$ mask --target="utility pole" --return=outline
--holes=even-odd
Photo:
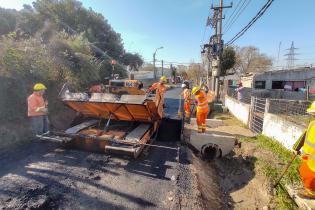
[[[156,52],[154,52],[153,55],[153,68],[154,78],[156,81],[156,73],[155,60]]]
[[[156,54],[159,49],[163,49],[165,47],[162,46],[158,48],[157,47],[154,53],[153,54],[153,63],[154,77],[155,81],[156,79],[157,74],[156,69],[155,63],[156,61]]]
[[[164,61],[162,59],[162,75],[161,76],[165,75],[164,74],[164,73],[163,70],[164,72],[163,66],[164,68],[163,63]]]
[[[219,7],[211,7],[216,15],[214,18],[215,22],[215,34],[213,46],[216,48],[211,50],[214,51],[214,55],[211,64],[212,62],[212,80],[215,84],[212,84],[212,89],[213,87],[215,91],[216,101],[219,101],[219,88],[220,90],[219,83],[219,79],[221,74],[220,55],[221,54],[223,49],[222,36],[222,21],[225,17],[222,16],[223,10],[225,8],[231,8],[232,6],[232,2],[230,6],[223,6],[223,0],[220,0],[220,2]]]

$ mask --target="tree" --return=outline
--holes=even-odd
[[[122,58],[122,60],[121,58],[123,64],[129,66],[130,66],[131,70],[138,71],[139,69],[143,64],[143,60],[139,54],[125,53]]]
[[[201,77],[206,76],[206,75],[205,71],[203,71],[200,65],[201,64],[195,63],[191,63],[189,66],[188,70],[187,71],[188,78],[194,80],[195,83],[198,84],[200,83],[200,79]]]
[[[262,72],[268,70],[272,65],[272,60],[264,54],[260,53],[258,48],[257,48],[253,46],[246,46],[248,47],[236,48],[236,63],[234,69],[239,72],[242,73],[258,72]]]
[[[233,47],[228,47],[226,48],[225,48],[220,56],[221,64],[221,76],[225,76],[227,70],[233,68],[235,64],[236,60],[236,58],[235,51]]]

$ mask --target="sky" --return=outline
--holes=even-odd
[[[205,27],[207,16],[212,16],[213,12],[209,10],[212,4],[217,6],[220,0],[103,0],[82,0],[83,5],[103,14],[116,32],[120,33],[127,51],[138,53],[143,56],[144,60],[150,62],[156,48],[163,46],[164,48],[158,51],[156,55],[158,60],[163,59],[167,65],[169,62],[178,63],[189,63],[193,61],[198,62],[201,60],[200,55],[201,45],[208,42],[209,37],[215,32],[209,27]],[[234,44],[242,47],[251,45],[259,48],[260,52],[265,54],[274,60],[274,65],[286,65],[285,55],[293,40],[296,48],[296,64],[315,64],[315,11],[315,0],[274,0],[273,4],[259,20],[239,39]],[[223,38],[226,43],[249,22],[266,2],[268,0],[233,0],[229,1],[225,0],[223,4],[228,5],[233,1],[233,7],[228,9],[224,9],[225,18],[223,21]],[[30,4],[33,0],[0,0],[0,7],[21,9],[23,4]],[[237,5],[242,5],[243,1],[246,6],[234,22],[231,16]],[[278,61],[278,54],[280,41],[280,55]],[[229,29],[228,22],[233,23]]]

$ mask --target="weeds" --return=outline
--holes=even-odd
[[[266,150],[272,152],[275,156],[274,161],[266,160],[260,157],[255,164],[257,168],[259,168],[264,175],[274,182],[276,181],[282,172],[282,171],[286,165],[291,159],[293,155],[291,151],[287,149],[278,142],[274,140],[263,135],[259,135],[255,137],[245,137],[240,139],[241,141],[246,142],[251,142],[256,143],[258,149],[262,150]],[[276,189],[276,196],[274,202],[276,203],[277,209],[297,209],[296,203],[295,204],[281,185],[278,185]],[[291,165],[282,180],[282,184],[296,184],[300,182],[298,170],[297,170],[299,165],[301,161],[299,158],[296,158]],[[279,165],[279,163],[280,162],[283,164]]]

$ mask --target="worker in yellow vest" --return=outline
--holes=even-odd
[[[181,94],[183,95],[184,101],[184,105],[185,117],[186,119],[190,118],[190,110],[191,94],[189,88],[187,84],[183,83],[181,87],[182,87],[183,90]]]
[[[192,89],[192,94],[195,95],[196,104],[197,106],[196,111],[196,119],[198,127],[198,133],[205,133],[206,131],[206,121],[209,110],[207,96],[206,98],[206,94],[202,89],[201,91],[201,87],[197,86]]]
[[[300,177],[303,182],[305,191],[297,193],[299,196],[304,198],[315,199],[315,100],[307,110],[307,113],[311,115],[311,119],[307,128],[293,147],[293,149],[298,153],[296,154],[301,154],[302,160],[302,162],[299,168]]]

